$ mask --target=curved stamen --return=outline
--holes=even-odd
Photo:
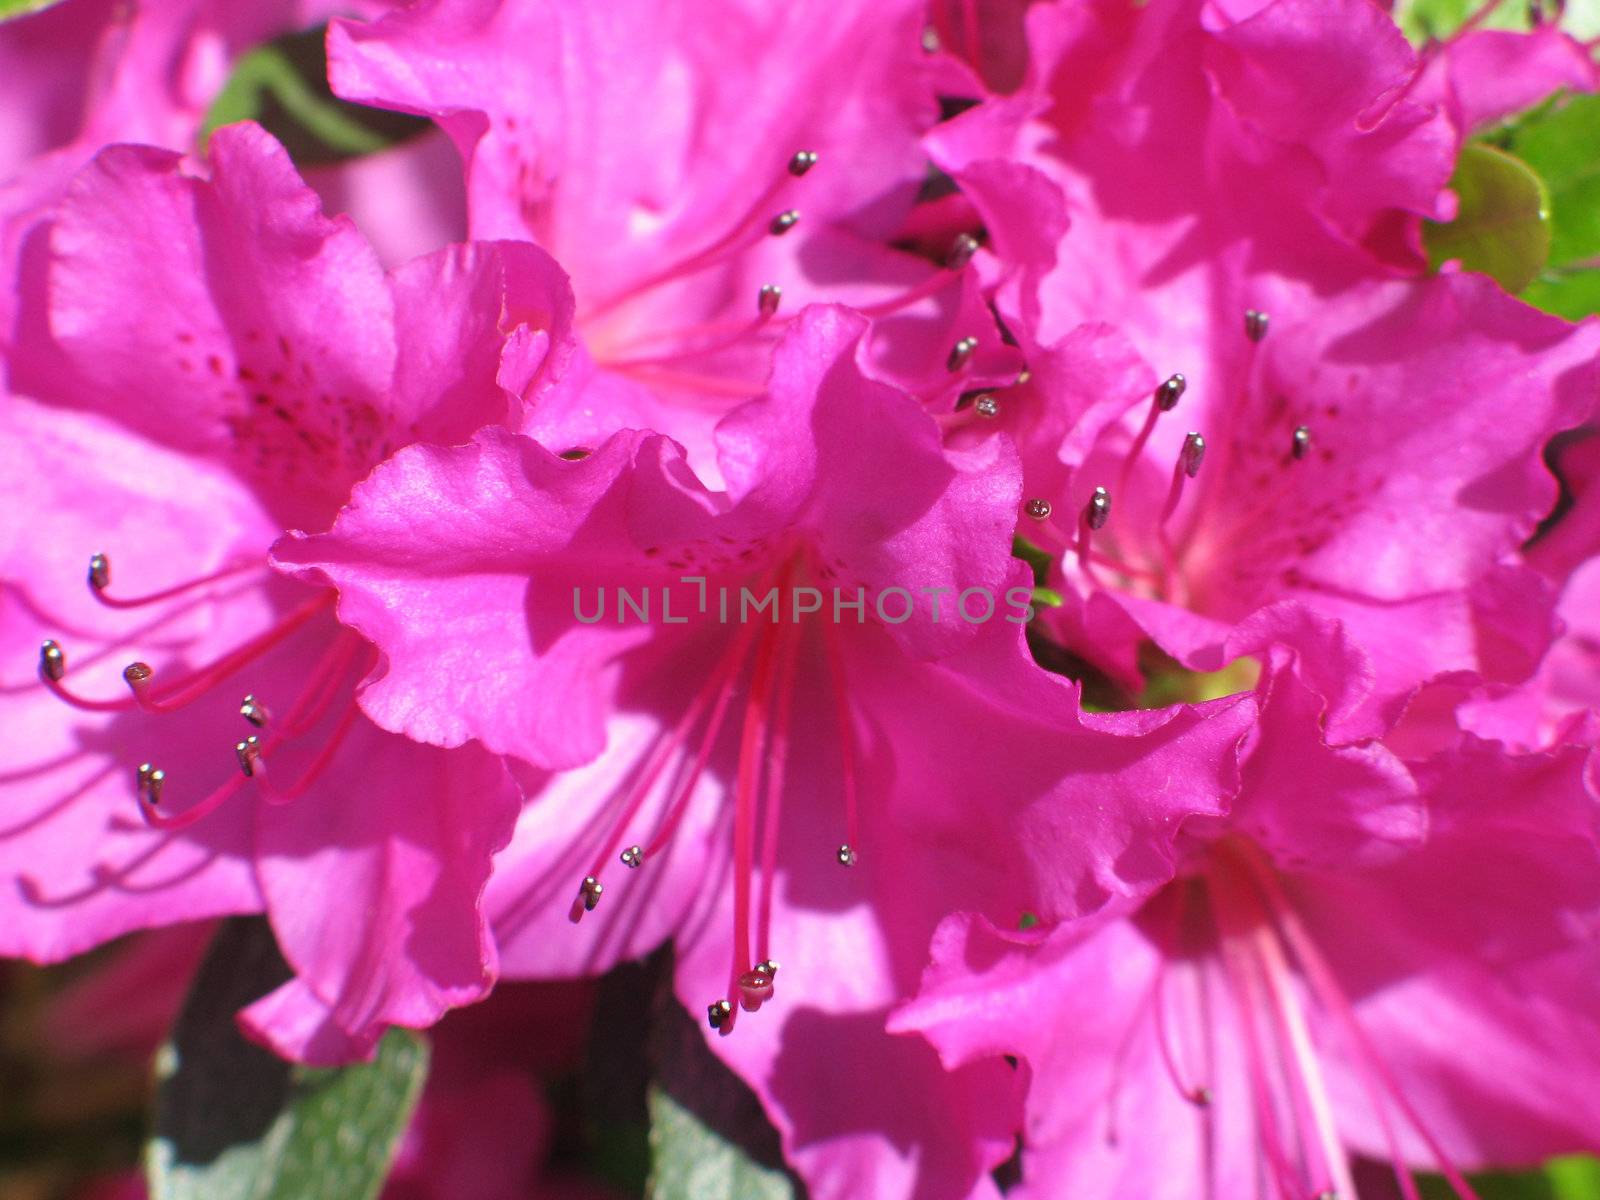
[[[656,742],[625,796],[621,811],[585,877],[597,880],[637,814],[649,796],[675,752],[680,749],[712,699],[731,693],[731,682],[742,660],[753,626],[742,626],[740,631],[670,733]],[[646,851],[635,845],[630,846],[619,856],[625,867],[636,868],[661,846],[652,842],[652,850]],[[592,911],[593,905],[573,908],[574,920],[580,920],[583,912]],[[721,719],[713,716],[713,728],[707,735],[707,741],[713,741]],[[686,798],[694,786],[691,781],[680,793]],[[701,745],[708,757],[710,748]]]
[[[1162,562],[1162,592],[1177,591],[1174,599],[1178,604],[1186,603],[1187,597],[1168,523],[1175,513],[1183,495],[1186,481],[1197,476],[1205,455],[1206,445],[1202,435],[1192,431],[1187,434],[1174,469],[1170,485],[1157,526],[1157,543]]]
[[[671,364],[716,353],[748,340],[762,330],[776,313],[781,302],[782,290],[778,285],[768,283],[759,288],[757,300],[757,315],[753,320],[741,322],[712,322],[638,339],[636,344],[659,340],[662,335],[685,340],[700,335],[723,334],[720,338],[709,342],[658,354],[602,359],[597,361],[603,366],[617,371],[661,364]]]
[[[734,881],[731,994],[740,995],[742,977],[752,969],[750,911],[757,802],[774,698],[773,693],[780,627],[768,626],[763,632],[756,659],[741,735],[735,787],[734,840]],[[733,1014],[719,1032],[731,1032],[734,1023]]]
[[[160,810],[166,773],[146,762],[137,770],[139,810],[146,823],[153,828],[169,831],[176,831],[188,828],[216,811],[246,786],[249,780],[242,772],[231,776],[228,780],[191,807],[179,813],[169,815]]]
[[[975,336],[968,335],[961,338],[953,346],[947,358],[946,367],[951,374],[959,373],[967,366],[980,344],[979,339]]]
[[[835,624],[824,620],[821,624],[826,661],[831,685],[831,697],[840,744],[841,764],[841,781],[846,819],[847,841],[839,848],[838,860],[842,866],[850,867],[856,864],[860,840],[857,780],[857,749],[853,719],[848,697],[848,678]]]
[[[1362,1028],[1333,971],[1269,867],[1246,854],[1240,856],[1266,900],[1273,920],[1320,1003],[1326,1008],[1372,1074],[1429,1149],[1441,1174],[1463,1200],[1480,1200],[1477,1194],[1399,1087]],[[1405,1177],[1396,1139],[1389,1137],[1397,1178]],[[1373,1088],[1367,1083],[1381,1117],[1384,1113]]]
[[[961,233],[955,238],[946,254],[942,269],[935,272],[922,282],[895,297],[860,307],[859,311],[865,316],[879,318],[898,312],[942,291],[956,281],[971,262],[981,244],[971,234]]]
[[[101,604],[114,609],[135,609],[168,600],[253,570],[266,570],[261,560],[247,560],[238,562],[192,580],[141,596],[121,598],[106,594],[112,577],[109,557],[102,552],[91,556],[88,572],[88,583],[92,594]]]
[[[66,657],[59,643],[51,639],[43,642],[41,646],[38,672],[41,683],[59,699],[73,708],[88,712],[113,713],[131,710],[135,705],[135,699],[128,697],[121,697],[114,699],[94,699],[80,696],[68,689],[63,681],[66,670]]]
[[[124,678],[139,706],[150,712],[169,713],[183,708],[285,640],[333,602],[332,591],[322,591],[299,606],[277,624],[214,661],[162,687],[153,684],[155,673],[147,664],[136,662],[124,669]]]
[[[806,174],[817,163],[815,152],[801,151],[791,158],[784,173],[775,177],[728,232],[704,248],[677,261],[603,300],[578,316],[581,321],[591,321],[632,300],[675,280],[697,273],[725,260],[766,236],[776,236],[786,232],[799,221],[799,212],[790,208],[772,219],[766,217],[781,190],[792,180]]]
[[[1174,373],[1156,387],[1145,419],[1124,457],[1118,479],[1118,493],[1125,493],[1135,464],[1144,450],[1161,414],[1172,410],[1187,389],[1186,377],[1180,373]]]
[[[1111,508],[1111,496],[1104,487],[1096,487],[1080,516],[1077,529],[1076,548],[1080,568],[1090,581],[1098,583],[1092,564],[1091,537],[1093,533],[1103,528],[1109,519]]]
[[[799,628],[786,628],[782,635],[774,690],[777,697],[777,705],[770,728],[767,761],[766,800],[762,820],[761,882],[759,895],[755,954],[759,958],[770,963],[770,932],[773,887],[776,873],[776,859],[786,777],[795,670],[800,638]]]

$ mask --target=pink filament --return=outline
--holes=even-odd
[[[137,597],[119,598],[108,595],[104,589],[91,586],[90,590],[96,600],[106,607],[117,609],[135,609],[176,597],[253,569],[262,570],[262,564],[258,559],[234,564],[198,578],[152,593]]]
[[[757,654],[741,738],[736,780],[734,823],[734,925],[729,995],[738,995],[738,977],[752,968],[750,934],[750,888],[753,869],[755,823],[763,753],[766,744],[769,715],[771,711],[777,635],[770,625],[763,633]],[[723,1029],[731,1027],[732,1017]]]
[[[302,604],[275,625],[217,660],[163,687],[156,687],[151,679],[127,681],[137,703],[147,711],[166,713],[181,709],[281,643],[323,609],[332,605],[332,592],[321,592]]]
[[[789,725],[792,708],[794,675],[800,636],[800,630],[794,627],[783,634],[774,689],[778,700],[769,734],[769,749],[767,758],[766,799],[762,820],[761,878],[758,904],[756,960],[770,960],[770,931],[772,896],[788,754]]]
[[[847,844],[854,850],[860,849],[856,768],[857,750],[851,713],[848,700],[848,683],[837,631],[832,623],[824,621],[822,625],[824,644],[830,678],[834,714],[840,740],[841,762],[841,779],[846,816]]]

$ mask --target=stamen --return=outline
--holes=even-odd
[[[961,233],[954,238],[946,254],[944,265],[946,270],[956,272],[965,268],[971,261],[981,246],[978,239],[967,233]]]
[[[769,221],[763,217],[780,192],[792,179],[805,174],[815,165],[817,157],[813,151],[800,151],[790,158],[784,173],[775,177],[727,232],[704,248],[685,257],[609,296],[579,314],[580,321],[590,321],[663,285],[696,273],[726,259],[755,244],[766,234],[777,236],[789,231],[799,220],[799,210],[789,209]]]
[[[893,314],[943,290],[969,265],[980,244],[972,235],[963,233],[956,236],[947,250],[942,270],[937,271],[921,283],[892,299],[861,307],[859,311],[864,315],[876,318]]]
[[[1311,432],[1308,426],[1302,424],[1294,430],[1291,443],[1291,456],[1294,461],[1301,461],[1305,459],[1311,450]]]
[[[1109,518],[1111,510],[1111,499],[1108,491],[1103,487],[1096,487],[1084,510],[1083,519],[1090,530],[1097,531],[1104,527]]]
[[[968,364],[979,345],[979,338],[970,335],[959,339],[952,348],[947,359],[947,370],[953,374],[959,372]]]
[[[1174,408],[1186,390],[1186,377],[1181,373],[1175,373],[1158,385],[1153,398],[1155,406],[1160,412],[1168,412]]]
[[[755,629],[754,625],[741,625],[739,633],[730,645],[726,655],[693,701],[668,742],[658,744],[659,762],[654,756],[618,825],[614,838],[600,857],[592,874],[596,874],[621,837],[622,829],[637,811],[673,749],[682,743],[706,704],[711,703],[711,711],[690,771],[676,782],[677,792],[668,805],[667,814],[653,838],[639,857],[639,861],[653,857],[667,845],[687,808],[695,787],[708,761],[730,704],[740,665]]]
[[[856,846],[860,844],[856,767],[856,750],[854,729],[848,698],[848,682],[845,672],[843,655],[839,645],[837,627],[831,622],[824,621],[821,625],[825,652],[827,658],[836,728],[840,742],[841,780],[846,815],[847,841],[839,847],[837,858],[842,866],[853,867],[857,860]]]
[[[991,393],[982,393],[973,402],[974,410],[979,417],[988,420],[993,420],[1001,414],[1001,406],[997,398]]]
[[[139,766],[136,775],[136,787],[139,795],[147,799],[150,804],[159,804],[162,790],[165,780],[165,772],[155,767],[148,761]]]
[[[783,292],[778,284],[761,285],[757,297],[757,316],[749,321],[719,321],[647,333],[626,343],[623,348],[652,344],[669,337],[682,344],[701,336],[713,339],[663,353],[629,356],[608,357],[599,361],[608,369],[624,371],[647,367],[666,366],[710,355],[738,344],[759,332],[777,313]]]
[[[241,771],[246,778],[254,778],[257,764],[261,757],[262,747],[259,737],[252,735],[235,744],[235,752]]]
[[[721,999],[708,1006],[708,1020],[711,1028],[721,1033],[731,1030],[733,1015],[733,1007],[727,999]]]
[[[780,285],[769,283],[761,286],[758,293],[757,307],[759,316],[762,321],[768,320],[777,313],[781,302],[782,290]]]
[[[756,809],[763,756],[767,744],[768,724],[773,701],[772,684],[775,677],[777,638],[773,627],[767,626],[759,644],[741,736],[735,784],[733,937],[731,974],[735,992],[743,992],[743,975],[749,971],[752,960],[750,938],[750,886],[753,867]],[[780,580],[780,589],[787,578],[786,574]]]
[[[166,779],[164,771],[145,763],[138,769],[138,800],[141,815],[148,826],[168,831],[177,831],[190,827],[214,812],[246,786],[249,780],[242,774],[235,775],[192,807],[180,813],[168,815],[158,810],[162,797],[162,789]]]
[[[41,646],[39,670],[42,681],[48,683],[59,682],[65,674],[65,656],[58,643],[53,640],[45,640]]]
[[[592,911],[596,908],[603,893],[603,885],[596,880],[594,876],[586,876],[580,885],[580,889],[569,912],[569,920],[576,924],[580,921],[584,913]]]
[[[740,974],[737,980],[740,1004],[746,1012],[756,1012],[766,1000],[771,997],[773,989],[773,979],[758,967]]]
[[[1269,329],[1270,317],[1268,313],[1251,309],[1247,309],[1244,315],[1244,326],[1246,335],[1252,343],[1259,343],[1263,341]]]
[[[266,803],[276,806],[286,805],[304,795],[334,759],[342,743],[361,715],[359,707],[351,699],[332,734],[299,778],[287,788],[277,789],[270,783],[264,753],[257,755],[253,762],[253,777],[257,788]],[[282,744],[282,738],[272,744],[274,748]]]
[[[1335,1194],[1357,1196],[1344,1148],[1339,1139],[1326,1086],[1300,1005],[1293,993],[1288,964],[1269,924],[1258,924],[1251,937],[1279,1022],[1287,1036],[1289,1052],[1297,1068],[1296,1074],[1309,1112],[1311,1126],[1317,1137],[1321,1157]]]
[[[1048,520],[1052,514],[1054,508],[1049,501],[1043,498],[1034,498],[1027,501],[1025,511],[1030,518],[1042,522]]]
[[[1167,525],[1176,511],[1182,496],[1186,480],[1197,476],[1205,455],[1206,445],[1202,435],[1192,431],[1187,434],[1176,463],[1168,492],[1158,524],[1157,540],[1163,566],[1163,589],[1182,585],[1176,554]],[[1182,604],[1188,603],[1185,596],[1174,596],[1175,602]]]
[[[1186,390],[1186,377],[1180,373],[1174,373],[1156,387],[1145,419],[1124,457],[1118,479],[1118,492],[1126,492],[1133,468],[1145,448],[1161,414],[1172,410]]]
[[[1333,971],[1283,891],[1271,869],[1242,854],[1238,858],[1249,869],[1267,903],[1273,919],[1311,988],[1345,1035],[1354,1050],[1433,1155],[1440,1172],[1463,1200],[1480,1199],[1399,1087],[1362,1028]],[[1377,1090],[1369,1080],[1362,1082],[1374,1104],[1394,1161],[1395,1173],[1408,1200],[1414,1200],[1417,1192],[1400,1160],[1399,1148]]]
[[[80,696],[68,689],[62,681],[66,672],[66,661],[64,652],[59,644],[53,639],[42,642],[38,671],[40,680],[58,699],[79,710],[91,712],[124,712],[134,707],[134,700],[130,698],[120,698],[113,700],[97,700]]]
[[[260,560],[249,560],[235,563],[195,579],[138,597],[120,598],[105,594],[111,579],[111,566],[108,555],[99,552],[90,558],[87,579],[91,592],[100,603],[113,609],[133,609],[164,601],[250,571],[262,569]]]
[[[240,706],[240,714],[244,719],[257,728],[265,728],[270,720],[270,712],[253,694],[245,696]]]
[[[790,721],[794,688],[794,675],[800,640],[800,629],[791,625],[780,631],[781,640],[774,690],[777,700],[771,728],[766,768],[765,806],[762,815],[761,883],[758,899],[755,955],[764,961],[757,964],[757,970],[770,965],[774,974],[776,969],[770,958],[770,937],[772,902],[783,801],[785,795]]]
[[[619,858],[624,865],[631,869],[637,869],[642,863],[642,849],[637,845],[633,845],[623,850]]]
[[[1260,982],[1255,975],[1254,964],[1235,939],[1224,935],[1222,941],[1222,963],[1244,1038],[1245,1059],[1252,1093],[1259,1146],[1275,1178],[1280,1194],[1288,1198],[1303,1191],[1283,1146],[1266,1067],[1266,1054],[1259,1022],[1261,1007]]]
[[[1092,533],[1104,527],[1109,518],[1111,510],[1111,496],[1104,487],[1096,487],[1079,518],[1076,540],[1076,550],[1080,568],[1091,581],[1098,582],[1092,565],[1091,542]]]
[[[274,626],[209,664],[159,689],[153,686],[154,670],[146,664],[138,661],[124,669],[124,678],[139,706],[150,712],[167,713],[181,709],[278,645],[333,602],[332,591],[323,591],[305,602]]]

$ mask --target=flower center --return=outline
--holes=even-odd
[[[1478,1198],[1396,1083],[1390,1070],[1360,1026],[1352,1006],[1264,853],[1246,838],[1230,837],[1209,847],[1192,871],[1164,889],[1140,912],[1139,921],[1162,955],[1148,1000],[1160,1061],[1177,1092],[1198,1110],[1208,1172],[1207,1195],[1217,1195],[1214,1103],[1246,1093],[1262,1161],[1281,1197],[1354,1200],[1357,1194],[1319,1053],[1330,1039],[1313,1037],[1313,1022],[1319,1022],[1350,1058],[1386,1140],[1395,1176],[1405,1200],[1418,1200],[1419,1193],[1401,1156],[1396,1118],[1411,1126],[1433,1155],[1436,1165],[1462,1200]],[[1218,1059],[1220,1021],[1228,1021],[1238,1047],[1240,1079],[1226,1078]],[[1141,1019],[1137,1017],[1122,1051],[1125,1055]]]
[[[786,236],[802,220],[799,208],[777,208],[793,185],[817,166],[818,154],[801,149],[721,237],[578,312],[578,321],[597,364],[645,383],[733,397],[746,397],[760,392],[762,384],[718,373],[720,357],[743,346],[771,341],[792,318],[778,315],[784,289],[778,283],[765,283],[757,290],[754,315],[750,318],[724,317],[682,324],[628,316],[628,310],[665,288],[737,264],[765,239]],[[938,293],[958,280],[978,249],[978,240],[964,233],[954,237],[942,267],[898,295],[860,309],[866,316],[886,317]],[[963,338],[952,349],[950,363],[952,374],[966,366],[978,344],[976,338]]]
[[[750,613],[741,607],[720,657],[673,726],[656,739],[618,796],[614,814],[605,818],[608,827],[571,904],[568,918],[575,923],[597,908],[607,888],[602,876],[614,858],[633,871],[667,852],[739,698],[743,700],[730,800],[733,892],[728,993],[707,1007],[709,1023],[722,1034],[732,1032],[739,1009],[754,1013],[772,995],[778,966],[771,947],[771,918],[801,642],[809,633],[818,637],[829,682],[829,700],[837,726],[846,838],[834,855],[840,866],[855,866],[858,846],[856,739],[837,628],[824,616],[806,622],[803,617],[820,609],[803,604],[795,581],[809,573],[809,555],[802,549],[762,575],[754,591],[775,600]],[[629,836],[653,796],[660,815],[648,835],[633,841]]]

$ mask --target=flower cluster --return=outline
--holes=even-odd
[[[1467,1172],[1600,1145],[1600,646],[1600,324],[1546,315],[1457,264],[1429,269],[1422,228],[1456,213],[1451,174],[1471,137],[1556,91],[1600,87],[1590,50],[1550,25],[1522,33],[1473,28],[1417,51],[1372,0],[835,0],[469,0],[68,4],[0,29],[17,130],[6,130],[0,203],[0,954],[53,963],[132,931],[241,913],[265,913],[293,977],[239,1014],[248,1036],[301,1063],[369,1058],[388,1026],[426,1027],[505,980],[589,977],[671,942],[675,990],[717,1055],[755,1091],[812,1197],[960,1197],[1019,1197],[1358,1197],[1431,1170],[1472,1198]],[[259,124],[200,128],[234,61],[259,42],[327,19],[327,79],[345,101],[427,117],[435,131],[370,157],[305,169]]]

